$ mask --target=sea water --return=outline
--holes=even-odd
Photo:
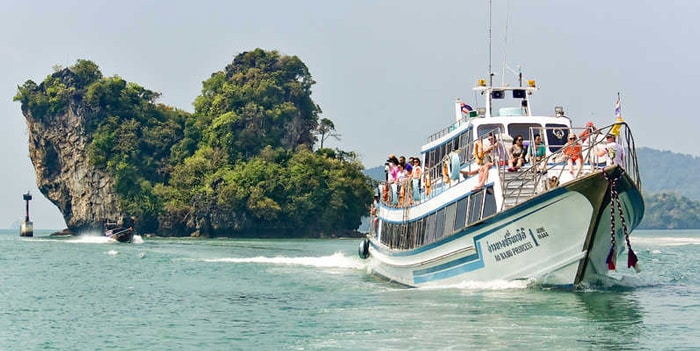
[[[134,244],[119,244],[98,236],[51,238],[48,232],[37,231],[34,238],[22,238],[15,230],[0,231],[0,350],[521,350],[525,349],[578,350],[700,350],[700,231],[636,231],[631,240],[643,272],[636,274],[619,261],[618,273],[625,286],[607,290],[565,291],[539,288],[520,281],[469,282],[438,289],[408,289],[368,275],[365,262],[357,257],[358,240],[268,240],[135,238]]]

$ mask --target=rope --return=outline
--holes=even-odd
[[[622,172],[614,179],[608,177],[607,173],[604,170],[602,173],[605,178],[610,184],[611,197],[610,206],[611,247],[606,260],[609,270],[615,270],[616,256],[615,221],[615,207],[617,207],[618,213],[622,226],[626,244],[628,251],[628,268],[634,268],[636,272],[640,272],[637,256],[632,249],[629,237],[629,232],[626,223],[618,191],[616,186],[618,181],[624,173],[624,169],[620,171]]]

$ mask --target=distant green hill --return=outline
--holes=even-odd
[[[642,147],[637,150],[638,159],[640,172],[642,180],[642,187],[645,192],[656,193],[662,192],[669,193],[676,193],[694,200],[700,200],[700,181],[697,180],[696,175],[700,170],[700,158],[695,156],[679,154],[669,151],[663,151]]]

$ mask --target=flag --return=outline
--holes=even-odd
[[[623,122],[623,120],[621,116],[621,108],[620,93],[618,92],[617,100],[616,101],[615,106],[615,110],[616,122],[610,131],[610,134],[617,136],[619,135],[621,126],[621,122]]]
[[[461,109],[462,113],[469,115],[470,112],[473,111],[472,107],[469,105],[463,102],[461,104]]]

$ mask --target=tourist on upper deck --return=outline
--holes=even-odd
[[[485,184],[488,179],[488,174],[490,167],[494,164],[493,162],[492,151],[498,149],[499,145],[493,133],[489,133],[486,139],[482,142],[483,148],[483,162],[478,171],[479,175],[478,182],[477,186],[473,190],[475,191],[480,190]],[[470,176],[473,173],[469,173]]]
[[[586,123],[586,126],[584,130],[579,134],[579,138],[581,142],[581,143],[585,143],[587,141],[588,137],[592,135],[598,134],[600,133],[593,123],[589,121],[589,122]]]
[[[399,164],[403,167],[405,171],[409,174],[412,172],[412,166],[411,164],[406,162],[405,156],[400,156],[399,159]]]
[[[512,146],[510,147],[509,152],[509,158],[508,162],[509,166],[508,171],[513,172],[518,170],[522,167],[525,162],[525,149],[523,145],[523,135],[517,135]]]
[[[623,157],[623,150],[622,146],[616,143],[616,137],[612,134],[606,134],[606,145],[602,148],[597,151],[598,156],[606,156],[606,164],[609,166],[615,164],[617,164],[624,168]]]
[[[421,165],[420,159],[416,158],[413,158],[413,170],[412,174],[413,196],[413,201],[420,201],[420,190],[422,181],[423,171]]]
[[[564,147],[563,152],[566,157],[569,168],[569,173],[574,176],[574,163],[577,167],[577,174],[579,173],[582,167],[583,163],[583,159],[581,145],[577,141],[576,134],[569,134],[567,145],[566,143]]]
[[[545,161],[546,155],[546,148],[543,142],[540,134],[534,134],[534,145],[530,149],[530,154],[531,163],[537,167],[537,173],[544,171],[546,172],[546,165]]]

